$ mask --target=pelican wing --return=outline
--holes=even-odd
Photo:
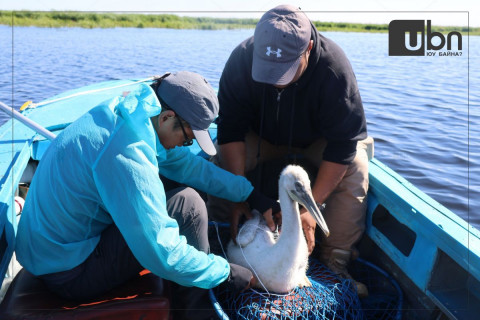
[[[252,210],[253,218],[246,221],[240,229],[237,236],[236,240],[238,245],[243,248],[252,242],[255,238],[257,232],[260,229],[261,215],[257,210]]]

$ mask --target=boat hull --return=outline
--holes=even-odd
[[[466,222],[408,182],[379,160],[374,158],[369,163],[369,187],[366,232],[360,244],[361,256],[375,262],[395,278],[406,293],[412,310],[418,309],[416,313],[428,316],[443,314],[451,318],[470,319],[480,313],[480,233]],[[15,245],[15,237],[18,217],[15,213],[14,197],[18,185],[31,179],[31,173],[27,174],[29,168],[41,159],[50,142],[15,120],[10,120],[0,128],[0,170],[2,174],[0,181],[0,253],[2,258],[0,264],[0,275],[14,276],[10,267]],[[131,90],[137,85],[136,80],[121,80],[105,82],[65,92],[44,102],[43,106],[23,111],[24,115],[57,134],[83,114],[103,101]],[[191,148],[191,152],[206,156],[195,143]],[[211,137],[216,138],[216,127],[214,123],[210,129]]]

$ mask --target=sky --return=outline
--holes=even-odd
[[[334,0],[292,0],[288,1],[270,0],[177,0],[173,1],[157,0],[86,0],[76,1],[54,0],[0,0],[0,10],[40,10],[47,11],[51,10],[64,11],[117,11],[140,12],[171,13],[190,16],[233,17],[260,18],[262,13],[280,4],[287,3],[301,7],[307,14],[311,20],[316,20],[332,22],[347,22],[388,24],[391,20],[398,19],[412,20],[417,19],[432,20],[432,25],[480,27],[480,1],[476,0]]]

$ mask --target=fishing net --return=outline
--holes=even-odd
[[[310,259],[307,275],[312,283],[312,287],[296,288],[287,294],[280,295],[254,290],[249,290],[236,296],[230,291],[218,287],[213,290],[213,297],[220,306],[221,310],[231,319],[364,319],[362,308],[353,283],[349,280],[339,278],[316,260]],[[212,252],[223,255],[222,247],[228,240],[228,228],[217,228],[217,230],[210,230],[210,242]]]
[[[354,278],[366,284],[369,290],[369,297],[360,301],[353,282],[347,279],[340,278],[315,259],[310,259],[307,274],[313,287],[296,288],[287,294],[279,295],[251,289],[238,295],[234,295],[222,287],[217,287],[211,290],[211,298],[217,308],[217,312],[221,318],[226,319],[378,319],[401,319],[402,293],[395,281],[389,275],[379,268],[366,261],[359,259],[352,265],[352,274]],[[229,238],[228,228],[220,226],[210,227],[210,242],[212,252],[223,256],[223,247]]]
[[[249,290],[236,296],[226,290],[217,289],[214,293],[220,303],[224,312],[232,319],[355,319],[364,319],[362,308],[354,287],[350,280],[339,279],[322,265],[311,259],[309,270],[307,274],[313,287],[296,288],[290,293],[283,295],[270,294],[261,291]]]

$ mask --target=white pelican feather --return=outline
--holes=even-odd
[[[297,286],[312,286],[306,275],[306,271],[308,267],[308,250],[306,240],[303,233],[298,205],[299,202],[310,212],[323,232],[328,236],[329,231],[322,215],[313,198],[308,176],[304,169],[295,165],[289,165],[282,171],[279,181],[279,197],[282,214],[282,230],[276,241],[273,234],[269,229],[260,213],[254,211],[254,217],[246,222],[239,231],[236,244],[231,240],[228,246],[227,253],[230,262],[243,266],[252,270],[259,280],[257,287],[276,293],[287,293]]]

